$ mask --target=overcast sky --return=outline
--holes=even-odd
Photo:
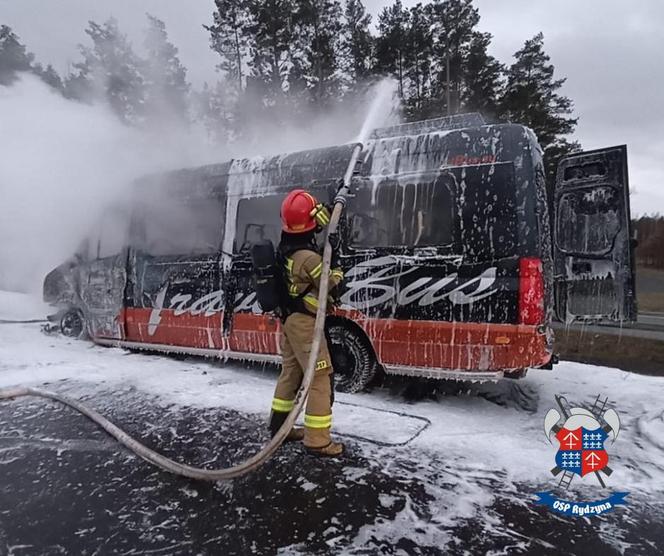
[[[660,162],[664,153],[662,91],[664,84],[664,3],[660,0],[642,0],[631,2],[620,0],[475,0],[481,15],[480,29],[494,34],[492,53],[507,64],[526,39],[540,31],[544,32],[546,49],[555,65],[558,77],[568,77],[563,91],[574,100],[579,123],[575,136],[586,149],[628,143],[631,187],[636,191],[632,198],[632,210],[636,213],[664,211],[664,165]],[[209,50],[207,34],[202,25],[210,22],[214,3],[209,0],[0,0],[0,24],[10,24],[41,62],[53,64],[60,73],[66,73],[69,64],[78,59],[76,45],[87,40],[84,30],[89,19],[101,21],[112,15],[118,18],[121,27],[136,45],[140,45],[145,12],[150,12],[165,21],[172,40],[179,48],[194,85],[214,78],[215,55]],[[365,0],[368,9],[376,15],[390,0]],[[415,1],[403,0],[404,5],[413,5]]]

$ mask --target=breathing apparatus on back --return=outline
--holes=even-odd
[[[285,259],[290,253],[302,249],[318,250],[315,234],[321,231],[330,221],[330,213],[327,207],[310,194],[301,189],[295,189],[286,196],[281,207],[282,237],[279,249],[276,249],[270,240],[264,240],[253,245],[251,250],[256,296],[259,305],[264,312],[272,312],[284,319],[297,308],[298,299],[289,295],[287,284]]]

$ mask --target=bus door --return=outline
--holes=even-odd
[[[86,320],[90,328],[89,332],[94,336],[118,339],[125,339],[125,328],[123,307],[127,280],[127,240],[129,220],[129,212],[120,208],[107,210],[101,221],[98,236],[88,243],[88,252],[84,262],[80,266],[80,296]]]
[[[142,342],[207,349],[222,349],[221,325],[224,306],[224,293],[221,287],[219,264],[224,221],[225,197],[190,197],[186,199],[165,196],[155,202],[147,203],[136,211],[132,233],[132,305],[127,311],[127,329],[131,340]]]
[[[280,236],[280,207],[285,194],[274,194],[261,197],[251,197],[245,198],[229,197],[228,220],[222,258],[224,289],[227,293],[224,323],[224,335],[228,337],[228,349],[232,351],[265,354],[279,354],[279,338],[280,322],[275,316],[263,314],[257,302],[252,275],[251,247],[254,243],[268,239],[277,247]],[[235,224],[231,231],[227,228]]]
[[[556,313],[559,319],[568,323],[581,320],[627,322],[636,320],[633,253],[629,198],[626,145],[573,154],[562,159],[558,167],[555,191],[554,264],[554,286]]]

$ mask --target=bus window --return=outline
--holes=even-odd
[[[463,255],[471,260],[482,261],[490,261],[516,255],[519,240],[519,225],[538,225],[534,220],[530,221],[517,210],[516,193],[513,163],[500,163],[471,166],[453,170],[459,184],[460,241]]]
[[[246,251],[255,243],[262,240],[270,240],[275,246],[279,244],[281,236],[281,220],[280,215],[281,205],[287,193],[242,199],[238,203],[235,238],[233,250],[235,254]],[[322,183],[313,184],[304,188],[309,192],[320,202],[329,203],[336,193],[336,182],[330,182],[330,184]],[[318,237],[318,241],[322,246],[322,238]]]
[[[129,223],[129,215],[127,210],[118,209],[105,212],[102,218],[100,232],[98,240],[94,246],[95,252],[94,254],[97,259],[118,255],[127,244],[128,229]]]
[[[613,247],[614,241],[621,227],[619,214],[621,202],[620,191],[609,186],[592,189],[583,189],[563,194],[559,199],[557,221],[557,239],[558,247],[563,251],[569,253],[596,255],[607,254]]]
[[[271,195],[269,196],[241,199],[238,205],[234,250],[235,254],[248,249],[259,240],[271,240],[275,246],[279,243],[281,230],[280,211],[282,201],[286,195]]]
[[[218,251],[221,244],[224,222],[224,203],[222,199],[213,198],[180,199],[169,197],[164,197],[152,203],[146,203],[142,208],[143,236],[137,246],[152,256],[199,254],[211,254]]]
[[[404,184],[388,180],[382,182],[373,189],[370,182],[360,189],[349,205],[351,237],[351,246],[361,249],[381,247],[440,247],[451,246],[454,242],[454,232],[456,224],[456,207],[453,180],[448,176],[438,176],[435,182],[411,183]]]

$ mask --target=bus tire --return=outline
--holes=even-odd
[[[75,338],[79,338],[83,337],[86,327],[85,318],[82,311],[76,307],[72,307],[63,313],[60,319],[59,324],[60,332],[65,336]]]
[[[522,368],[524,369],[519,369],[507,372],[504,372],[504,378],[506,378],[516,380],[523,378],[527,375],[528,369],[529,368]]]
[[[375,377],[379,366],[371,343],[365,334],[358,326],[343,319],[333,318],[328,320],[326,328],[326,334],[334,371],[334,389],[339,392],[354,393],[364,391]]]

